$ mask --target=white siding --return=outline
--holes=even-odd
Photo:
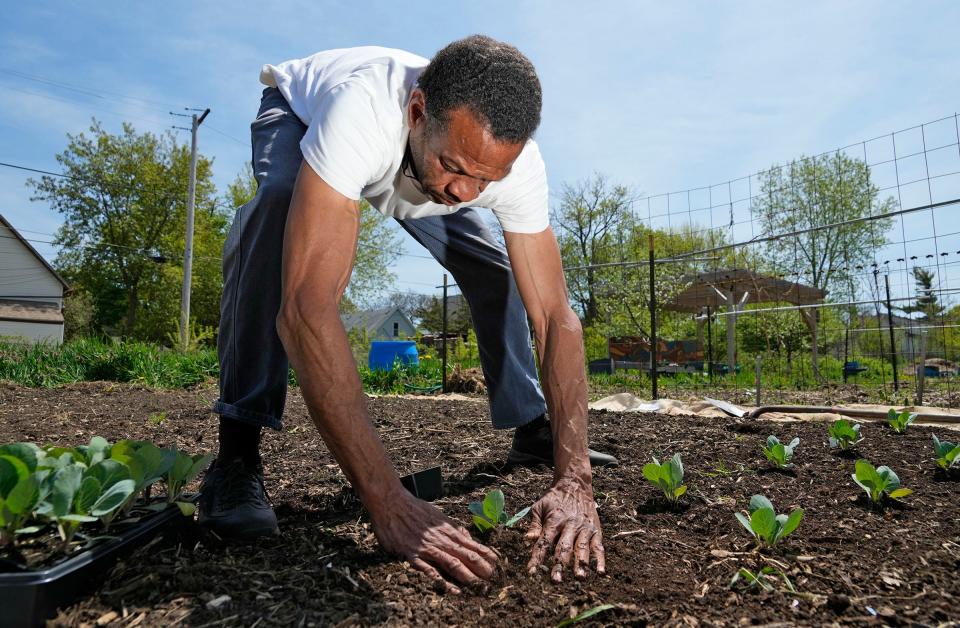
[[[45,343],[60,344],[63,340],[63,324],[45,323],[47,324],[16,321],[6,321],[0,320],[0,339],[5,340],[25,341],[32,343]]]
[[[393,332],[394,328],[394,323],[397,323],[399,328],[397,338],[409,338],[415,336],[415,330],[408,323],[399,311],[395,310],[384,322],[377,331],[377,337],[390,340],[394,338]]]
[[[63,286],[44,264],[4,225],[0,222],[0,298],[14,298],[53,302],[62,307],[62,296]]]

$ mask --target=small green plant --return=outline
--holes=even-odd
[[[642,471],[644,477],[662,490],[667,501],[674,505],[687,490],[687,486],[682,484],[684,471],[680,454],[678,453],[662,464],[654,457],[653,462],[645,465]]]
[[[130,511],[138,495],[142,495],[146,502],[150,488],[155,482],[161,480],[173,464],[174,460],[170,450],[162,450],[152,443],[144,441],[121,440],[113,446],[111,459],[120,462],[126,466],[135,485],[134,491],[121,507],[121,513],[126,514]]]
[[[64,545],[68,545],[79,528],[81,524],[95,521],[120,507],[133,491],[134,483],[130,479],[117,481],[105,490],[95,474],[85,474],[82,464],[71,464],[60,469],[54,474],[49,498],[38,506],[37,513],[47,517],[55,522]]]
[[[861,424],[852,424],[845,419],[839,419],[831,424],[828,431],[830,447],[839,449],[845,451],[850,449],[863,440],[860,434]]]
[[[36,472],[37,460],[35,446],[22,443],[15,443],[0,447],[0,547],[13,542],[17,533],[24,532],[23,528],[41,497],[41,485],[47,471]]]
[[[901,434],[906,432],[908,426],[916,420],[918,413],[910,413],[909,411],[905,410],[899,413],[894,409],[892,408],[888,410],[887,419],[889,426],[897,433]]]
[[[527,515],[531,508],[527,507],[521,510],[509,518],[504,510],[504,495],[500,489],[493,489],[486,494],[482,502],[473,502],[469,504],[469,509],[473,516],[473,523],[481,533],[486,533],[501,525],[510,528]]]
[[[794,449],[798,446],[800,439],[795,437],[788,445],[782,444],[775,435],[770,435],[762,449],[764,454],[770,463],[775,467],[779,469],[785,469],[794,467],[792,461]]]
[[[156,427],[160,427],[164,423],[167,418],[167,413],[163,411],[154,413],[149,416],[148,420],[152,425]]]
[[[173,450],[174,458],[164,477],[168,489],[167,503],[175,503],[185,516],[192,516],[196,510],[196,505],[181,499],[186,485],[208,466],[214,455],[211,453],[192,456],[178,451]]]
[[[935,434],[932,437],[937,458],[936,462],[939,467],[944,470],[950,470],[960,459],[960,446],[947,441],[940,441]]]
[[[789,515],[776,513],[770,500],[762,495],[753,495],[749,503],[749,517],[740,512],[734,513],[738,520],[749,533],[761,543],[771,547],[775,545],[781,539],[789,535],[798,527],[803,515],[803,511],[800,507],[792,511]]]
[[[913,493],[911,489],[901,488],[899,478],[893,470],[886,466],[875,467],[868,461],[860,458],[855,465],[855,473],[850,475],[856,483],[865,490],[872,503],[877,504],[881,502],[885,495],[890,498],[895,500]]]
[[[755,573],[746,568],[741,568],[735,573],[730,582],[729,587],[734,587],[741,579],[748,584],[748,588],[760,588],[766,591],[772,591],[776,588],[771,581],[776,582],[776,576],[780,576],[784,583],[786,592],[795,593],[796,591],[790,580],[782,571],[771,566],[765,566]]]

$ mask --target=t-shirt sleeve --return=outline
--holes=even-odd
[[[538,233],[544,231],[549,225],[549,208],[548,187],[545,166],[537,145],[533,140],[529,140],[514,164],[510,174],[499,183],[505,187],[503,196],[499,198],[491,209],[505,232],[524,233]]]
[[[386,166],[389,150],[369,92],[360,85],[343,82],[319,97],[312,113],[312,121],[300,143],[301,150],[305,161],[324,181],[338,192],[353,200],[360,200],[364,187],[381,177]]]

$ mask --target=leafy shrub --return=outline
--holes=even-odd
[[[761,543],[771,547],[775,545],[781,539],[789,535],[798,527],[803,515],[803,511],[800,507],[792,511],[789,515],[776,513],[770,500],[762,495],[753,495],[749,503],[749,517],[740,512],[734,513],[738,520],[749,533]]]
[[[877,504],[886,496],[892,499],[898,499],[912,493],[912,489],[901,488],[899,478],[893,470],[886,466],[875,467],[868,461],[860,458],[855,465],[855,473],[850,475],[853,479],[868,495],[872,503]]]
[[[890,408],[888,411],[887,420],[890,427],[897,433],[905,433],[908,426],[916,420],[918,413],[910,413],[909,411],[905,410],[899,413],[894,409]]]
[[[769,435],[766,444],[762,449],[764,454],[770,463],[775,467],[780,469],[791,468],[794,466],[792,462],[794,449],[799,445],[800,439],[795,437],[788,445],[782,444],[775,435]]]
[[[504,495],[500,489],[493,489],[486,494],[483,502],[473,502],[469,504],[469,509],[473,516],[473,523],[481,533],[487,533],[502,524],[506,527],[511,527],[528,514],[531,508],[527,507],[521,510],[509,518],[504,510]]]
[[[686,491],[688,486],[682,484],[684,473],[681,457],[678,452],[669,460],[662,464],[654,457],[653,462],[645,465],[642,470],[644,477],[662,490],[667,501],[674,505]]]
[[[850,449],[863,440],[860,434],[861,424],[852,424],[845,419],[839,419],[831,424],[828,430],[830,447],[839,449],[845,451]]]
[[[945,470],[951,469],[960,459],[960,446],[947,441],[940,441],[936,435],[932,436],[937,459],[936,462],[939,467]]]

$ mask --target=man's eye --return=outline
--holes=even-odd
[[[441,159],[441,164],[445,170],[451,173],[456,174],[460,174],[460,172],[445,161]]]

